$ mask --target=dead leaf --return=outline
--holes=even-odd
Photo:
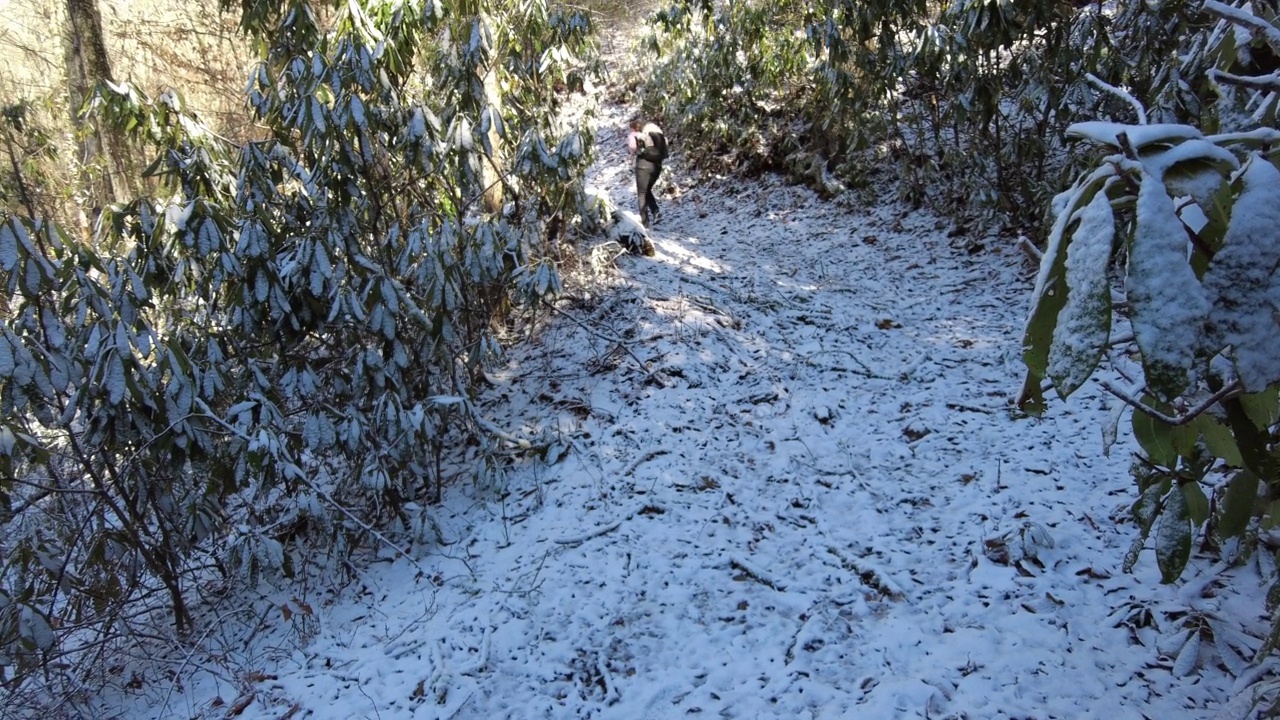
[[[1006,541],[1002,538],[990,538],[984,541],[984,555],[993,562],[1000,565],[1010,565],[1012,561],[1008,545]]]
[[[244,712],[255,699],[256,695],[253,693],[248,693],[237,699],[230,707],[224,717],[228,718],[238,716]]]

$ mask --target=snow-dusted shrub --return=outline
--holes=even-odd
[[[1254,42],[1280,56],[1280,21],[1210,0],[1203,8],[1212,21],[1189,44],[1195,51],[1179,59],[1181,69],[1206,63],[1205,77],[1216,85],[1221,100],[1203,118],[1203,126],[1150,123],[1138,94],[1097,83],[1132,105],[1140,124],[1075,123],[1067,133],[1105,150],[1105,155],[1052,203],[1053,219],[1024,340],[1027,376],[1020,404],[1034,412],[1043,411],[1046,383],[1064,398],[1086,383],[1102,361],[1140,376],[1132,387],[1103,380],[1103,386],[1132,407],[1133,432],[1144,453],[1137,473],[1140,495],[1132,511],[1140,532],[1127,561],[1131,567],[1148,540],[1154,540],[1155,557],[1165,582],[1177,581],[1190,560],[1197,537],[1204,549],[1221,549],[1231,563],[1274,552],[1274,529],[1280,525],[1280,464],[1275,453],[1280,407],[1280,172],[1274,147],[1280,140],[1275,118],[1280,71],[1240,75],[1240,46]],[[1258,657],[1266,657],[1280,637],[1280,582],[1272,562],[1263,563],[1275,623]],[[1128,332],[1113,330],[1113,296],[1121,295]]]
[[[547,249],[578,224],[592,137],[584,121],[565,123],[560,106],[583,81],[594,52],[587,19],[537,1],[385,3],[246,0],[242,24],[263,53],[245,89],[260,138],[238,147],[206,130],[171,90],[152,100],[128,85],[99,87],[93,107],[108,123],[155,149],[148,173],[164,192],[105,209],[95,238],[82,238],[17,208],[0,211],[0,278],[12,300],[0,323],[0,668],[9,682],[59,657],[132,632],[150,610],[171,617],[180,633],[192,630],[189,587],[210,575],[241,582],[292,570],[299,538],[323,532],[341,542],[392,516],[412,526],[404,508],[437,496],[453,449],[472,446],[469,457],[483,468],[510,437],[479,415],[470,399],[474,379],[500,348],[493,328],[509,309],[555,292],[559,283]],[[89,672],[88,654],[75,654],[69,667]]]
[[[1201,111],[1198,90],[1169,69],[1194,18],[1194,3],[1132,0],[1110,3],[1027,2],[766,2],[762,0],[729,3],[677,0],[651,18],[651,31],[641,56],[658,60],[643,66],[640,93],[645,108],[666,118],[668,129],[684,138],[685,157],[705,166],[746,171],[772,170],[821,181],[826,171],[850,187],[868,186],[873,177],[889,174],[903,199],[956,213],[993,212],[1010,222],[1033,224],[1072,158],[1063,151],[1064,128],[1100,110],[1124,115],[1129,109],[1092,85],[1086,76],[1147,91],[1164,120],[1183,121]],[[831,184],[817,181],[820,192]]]

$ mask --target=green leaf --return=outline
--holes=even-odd
[[[1143,412],[1134,410],[1133,415],[1133,431],[1136,440],[1153,463],[1170,469],[1176,465],[1179,454],[1175,448],[1173,428]],[[1164,405],[1158,402],[1154,409],[1164,411]]]
[[[1280,420],[1280,386],[1274,385],[1262,391],[1244,395],[1239,398],[1246,414],[1256,427],[1261,430],[1265,430],[1269,428]]]
[[[1243,467],[1243,462],[1239,448],[1234,437],[1228,428],[1218,418],[1208,415],[1200,415],[1194,423],[1204,440],[1205,446],[1211,455],[1222,460],[1230,467]]]
[[[1187,482],[1179,485],[1187,505],[1189,517],[1194,528],[1200,528],[1210,516],[1210,506],[1209,501],[1198,482]]]
[[[1171,436],[1173,448],[1177,455],[1184,458],[1192,458],[1195,452],[1196,444],[1200,434],[1198,425],[1195,421],[1172,426],[1171,431]]]
[[[1247,529],[1258,499],[1259,478],[1253,473],[1247,470],[1242,470],[1233,477],[1228,484],[1225,494],[1220,503],[1220,508],[1217,520],[1217,527],[1219,535],[1224,538],[1241,537]]]
[[[1035,417],[1041,417],[1046,410],[1047,406],[1041,387],[1041,378],[1029,369],[1024,379],[1023,388],[1019,396],[1018,405],[1022,410]]]
[[[1192,528],[1187,500],[1183,492],[1175,490],[1166,495],[1155,539],[1157,563],[1161,573],[1163,583],[1167,584],[1176,581],[1183,571],[1190,557],[1192,541]]]

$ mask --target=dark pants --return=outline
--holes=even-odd
[[[636,185],[638,202],[642,224],[647,228],[650,224],[650,212],[655,218],[660,211],[652,190],[662,171],[662,163],[656,163],[638,158],[635,163]]]

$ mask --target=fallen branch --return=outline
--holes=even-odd
[[[1042,262],[1044,257],[1043,252],[1032,243],[1029,238],[1024,235],[1019,237],[1018,244],[1036,263]]]
[[[658,448],[650,451],[630,463],[621,473],[621,477],[630,477],[639,466],[644,463],[657,457],[670,453],[670,450]]]
[[[547,307],[553,312],[565,317],[576,324],[584,330],[600,339],[613,343],[631,357],[641,371],[646,373],[646,381],[657,372],[648,370],[646,363],[639,358],[630,348],[627,341],[621,338],[609,336],[592,328],[580,319],[562,309],[557,307],[553,303],[547,302]]]
[[[557,544],[570,547],[579,545],[587,541],[607,534],[619,528],[625,521],[630,519],[635,514],[633,513],[612,523],[581,535],[573,537],[563,538],[552,540]]]
[[[994,414],[995,410],[956,402],[947,402],[946,407],[951,410],[972,412],[986,414]]]
[[[730,559],[729,564],[731,568],[739,570],[747,577],[778,592],[785,591],[786,586],[776,581],[761,569],[756,567],[740,557],[735,557]]]

